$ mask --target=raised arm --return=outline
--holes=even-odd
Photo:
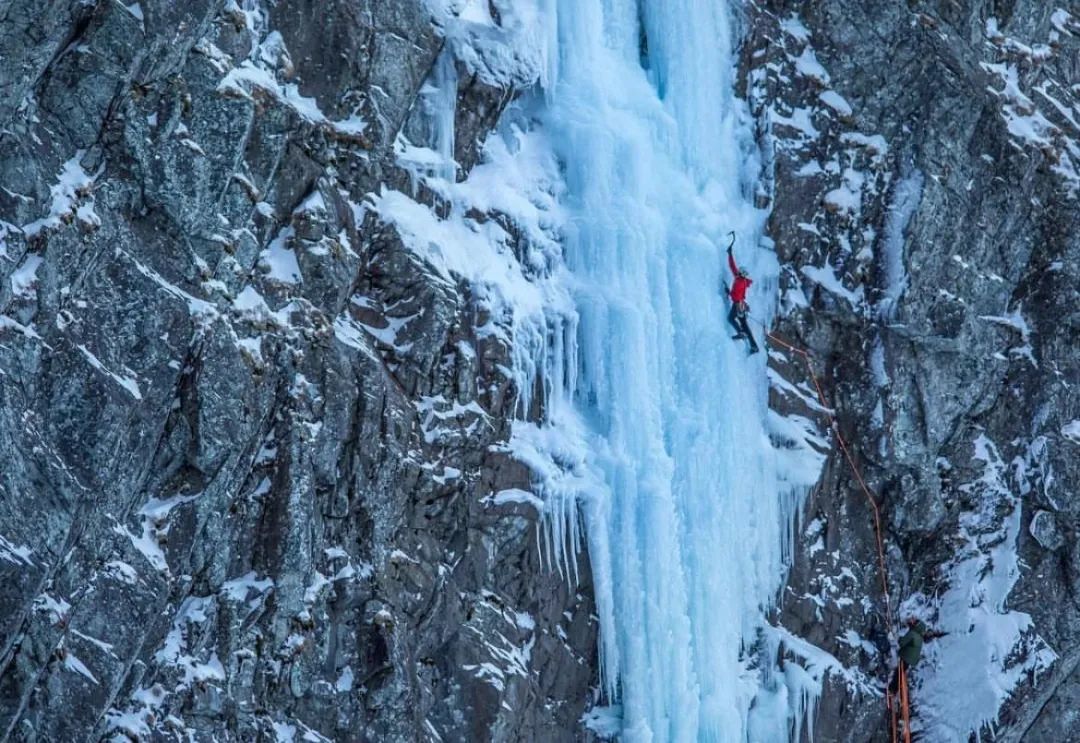
[[[733,275],[736,276],[738,275],[738,268],[732,253],[730,249],[728,251],[728,261],[729,267]]]

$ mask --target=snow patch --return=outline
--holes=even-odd
[[[846,288],[835,274],[835,270],[832,265],[826,262],[823,267],[805,266],[801,268],[802,274],[825,290],[849,302],[851,306],[857,308],[862,304],[864,294],[861,286],[854,290]]]
[[[1080,419],[1076,419],[1071,421],[1060,428],[1060,434],[1070,441],[1076,444],[1080,444]]]
[[[82,167],[80,163],[86,151],[78,150],[75,155],[63,164],[57,178],[57,183],[50,188],[52,198],[48,215],[25,225],[21,229],[27,238],[31,238],[46,230],[57,227],[74,215],[80,201],[90,196],[92,187],[100,172],[91,177]]]
[[[1007,599],[1020,574],[1017,540],[1021,523],[1022,500],[1010,490],[1007,480],[1007,468],[994,443],[983,434],[974,441],[973,460],[983,463],[982,477],[962,487],[975,506],[960,514],[959,544],[955,557],[944,566],[946,591],[929,603],[937,609],[935,627],[949,634],[925,646],[927,658],[914,673],[914,682],[928,739],[962,742],[995,722],[1000,708],[1020,682],[1049,668],[1057,659],[1057,654],[1039,637],[1028,614],[1006,608]],[[959,687],[965,690],[961,696],[954,692]]]
[[[22,567],[27,566],[32,567],[36,564],[29,558],[34,551],[26,545],[17,545],[0,534],[0,560],[4,560],[18,567]]]
[[[285,284],[298,284],[302,282],[302,276],[295,252],[290,243],[295,234],[293,226],[284,226],[260,254],[259,259],[260,265],[266,273],[267,278]]]
[[[826,90],[819,94],[819,100],[842,117],[849,117],[853,114],[853,110],[850,104],[839,94],[832,90]]]
[[[893,319],[898,305],[908,285],[908,279],[903,260],[903,251],[906,230],[920,203],[924,180],[922,172],[917,169],[912,169],[898,180],[892,194],[882,236],[884,288],[883,295],[878,304],[878,311],[883,321],[889,322]]]

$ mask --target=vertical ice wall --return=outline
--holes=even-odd
[[[494,205],[510,216],[545,260],[512,260],[504,243],[489,246],[475,228],[439,235],[423,245],[460,242],[453,270],[487,286],[481,294],[511,317],[515,382],[521,394],[510,449],[533,469],[548,516],[541,546],[547,559],[572,578],[577,508],[584,512],[601,630],[605,696],[622,712],[604,717],[625,741],[774,741],[787,739],[820,688],[820,678],[791,663],[783,672],[772,667],[781,641],[806,656],[815,650],[766,627],[765,613],[779,589],[793,508],[791,462],[780,467],[769,437],[765,353],[748,358],[744,343],[731,341],[721,283],[730,280],[723,257],[729,231],[738,234],[737,257],[756,279],[749,298],[757,320],[769,320],[778,274],[773,252],[758,247],[764,216],[751,201],[759,166],[749,113],[734,94],[733,22],[726,0],[462,0],[432,0],[457,61],[480,74],[493,74],[492,64],[535,75],[541,94],[513,105],[485,147],[485,164],[455,184],[452,170],[430,166],[451,160],[454,74],[445,51],[425,90],[424,147],[403,144],[402,155],[454,204],[447,222]],[[379,207],[386,217],[403,221],[385,197]],[[552,232],[560,234],[565,267],[558,260]],[[573,307],[561,299],[565,287],[573,293]]]
[[[731,341],[720,284],[730,278],[723,263],[727,232],[738,234],[738,258],[756,278],[750,300],[758,319],[771,314],[777,270],[773,254],[757,248],[763,217],[751,204],[752,182],[758,166],[749,117],[733,86],[733,23],[727,3],[714,0],[557,0],[558,51],[545,120],[565,168],[568,213],[565,247],[580,317],[577,407],[587,422],[593,459],[610,492],[585,506],[602,623],[604,669],[608,695],[621,703],[623,741],[746,740],[751,703],[763,680],[746,657],[782,577],[782,544],[790,515],[767,432],[765,354],[747,358],[745,345]],[[787,737],[788,705],[773,697],[768,714],[755,718],[755,735],[778,741]]]

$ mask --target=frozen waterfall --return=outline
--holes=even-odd
[[[459,58],[518,69],[517,64],[536,64],[539,93],[512,106],[485,147],[485,164],[451,186],[452,168],[433,168],[451,155],[454,77],[441,57],[428,89],[427,149],[403,149],[464,214],[466,205],[501,208],[530,236],[529,283],[505,276],[506,249],[469,248],[459,262],[484,282],[494,307],[513,306],[514,373],[519,403],[510,450],[533,469],[546,513],[541,548],[547,560],[573,580],[582,513],[601,627],[601,669],[607,706],[592,712],[586,722],[627,742],[782,741],[795,736],[820,690],[821,668],[810,674],[797,663],[774,667],[780,641],[795,655],[814,656],[815,648],[768,625],[766,617],[782,582],[799,495],[816,479],[774,449],[769,433],[778,420],[767,408],[766,352],[748,357],[745,343],[732,341],[722,285],[731,279],[724,258],[728,233],[737,233],[737,259],[755,279],[749,298],[756,319],[767,322],[774,312],[778,265],[762,230],[766,214],[752,205],[761,166],[750,113],[735,93],[734,10],[723,0],[537,0],[504,6],[501,27],[516,39],[513,55],[493,52],[493,22],[483,2],[447,13],[446,35]]]
[[[710,0],[559,0],[555,11],[558,47],[546,92],[545,123],[565,170],[567,220],[565,246],[579,318],[577,387],[573,403],[585,421],[592,466],[601,473],[606,492],[584,502],[602,624],[602,660],[608,697],[621,705],[622,741],[739,741],[763,735],[770,740],[786,739],[793,712],[773,695],[749,734],[752,703],[769,671],[751,669],[750,652],[783,576],[783,553],[792,514],[791,486],[779,481],[775,453],[768,436],[765,353],[748,358],[744,343],[732,341],[720,284],[730,279],[723,261],[728,231],[738,233],[737,256],[756,279],[749,299],[758,318],[771,316],[778,268],[773,254],[758,247],[764,216],[750,196],[759,166],[750,115],[734,93],[734,20],[728,3]]]

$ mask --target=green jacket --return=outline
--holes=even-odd
[[[910,668],[914,667],[919,661],[924,643],[924,635],[927,631],[926,625],[921,621],[917,621],[899,641],[899,658]]]

